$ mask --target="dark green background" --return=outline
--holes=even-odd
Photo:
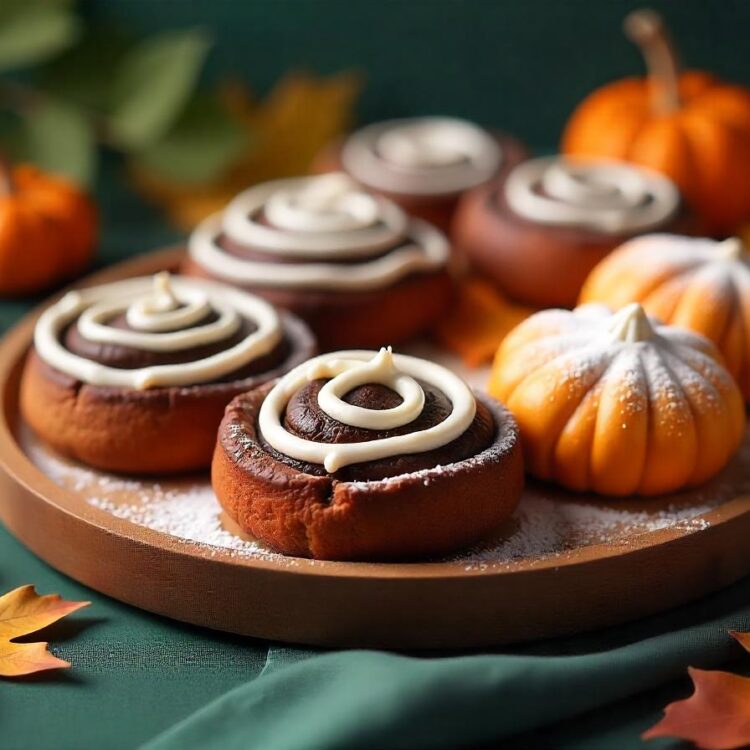
[[[436,711],[460,725],[470,723],[491,746],[527,748],[677,748],[669,740],[642,746],[638,734],[656,720],[664,703],[690,692],[684,674],[687,663],[711,667],[740,658],[727,668],[746,671],[748,661],[726,635],[727,628],[750,629],[749,581],[677,611],[595,635],[500,651],[477,661],[463,694],[480,701],[471,720],[441,703],[440,696],[463,687],[452,677],[406,704],[397,691],[387,712],[387,688],[399,689],[399,681],[376,680],[380,697],[368,704],[368,694],[338,687],[343,676],[367,678],[378,658],[355,653],[306,661],[290,673],[284,665],[305,659],[309,652],[203,631],[137,611],[91,592],[45,566],[0,528],[0,591],[34,582],[42,593],[58,592],[71,599],[93,599],[93,606],[45,632],[57,654],[74,662],[73,670],[19,681],[0,681],[0,749],[131,748],[163,731],[228,690],[245,682],[256,711],[237,715],[245,734],[236,748],[270,747],[256,737],[276,737],[276,747],[298,748],[339,746],[345,748],[408,745],[411,730],[422,739],[411,747],[425,747],[425,732],[443,733]],[[238,74],[262,94],[291,66],[327,73],[354,67],[366,73],[368,82],[358,110],[361,119],[438,112],[461,115],[512,130],[538,148],[553,148],[566,116],[582,95],[607,79],[642,70],[639,56],[619,32],[622,15],[637,4],[620,0],[491,2],[447,0],[347,0],[101,0],[87,4],[87,11],[140,32],[200,24],[213,28],[218,40],[206,73],[208,79]],[[658,2],[679,40],[685,60],[750,84],[750,2],[720,0]],[[96,191],[103,211],[103,237],[97,263],[102,266],[175,238],[156,213],[125,189],[116,165],[108,159]],[[207,732],[223,750],[228,746],[220,732],[233,724],[220,717],[217,723],[187,729],[197,743]],[[0,331],[10,326],[32,302],[0,302]],[[579,688],[543,690],[558,670],[579,676]],[[312,740],[308,705],[318,694],[327,706],[316,714],[325,724]],[[185,748],[187,733],[178,731],[167,746]],[[539,687],[535,698],[518,697],[520,688]],[[500,675],[481,692],[488,669]],[[402,664],[404,681],[416,665]],[[346,698],[361,698],[352,710]],[[372,716],[380,716],[380,726],[373,729]]]
[[[110,19],[115,18],[140,31],[202,24],[215,32],[217,43],[207,70],[208,78],[237,74],[263,93],[291,66],[327,73],[355,67],[367,76],[367,86],[358,111],[362,120],[433,112],[459,115],[515,132],[535,147],[549,148],[556,144],[566,117],[585,94],[608,79],[643,71],[640,55],[620,31],[624,14],[645,4],[625,0],[99,0],[91,4],[92,13]],[[682,59],[691,66],[708,68],[729,79],[750,83],[750,3],[745,0],[672,0],[647,4],[662,11],[679,44]]]

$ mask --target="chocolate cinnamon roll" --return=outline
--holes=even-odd
[[[448,232],[459,197],[466,191],[506,173],[514,165],[526,157],[526,148],[518,141],[509,135],[491,133],[468,121],[456,118],[432,116],[385,121],[372,124],[354,132],[342,142],[331,146],[318,156],[313,171],[324,172],[342,170],[367,189],[384,196],[398,204],[409,214],[426,220]]]
[[[314,350],[314,339],[304,324],[290,314],[281,315],[265,300],[213,282],[160,274],[71,292],[43,312],[35,328],[34,345],[25,364],[21,385],[21,413],[30,426],[58,451],[100,468],[131,473],[159,473],[201,469],[209,464],[223,408],[236,394],[275,378],[307,359]]]
[[[499,402],[473,393],[462,380],[442,366],[418,358],[392,354],[390,348],[378,352],[357,350],[330,353],[298,366],[274,384],[267,384],[240,396],[229,405],[221,425],[212,468],[212,482],[220,503],[241,528],[286,554],[327,559],[355,560],[411,558],[448,552],[473,543],[497,528],[514,511],[523,486],[523,469],[516,422]]]
[[[364,192],[342,173],[323,176],[281,180],[258,185],[239,195],[221,215],[214,215],[199,225],[190,238],[186,273],[225,281],[253,292],[303,318],[315,332],[323,349],[351,346],[376,346],[390,340],[401,341],[421,333],[444,311],[450,297],[449,243],[443,234],[424,222],[409,219],[396,204]]]
[[[677,188],[668,178],[640,167],[622,162],[545,157],[524,162],[513,169],[503,183],[493,182],[467,194],[458,209],[454,229],[454,242],[475,266],[496,282],[505,293],[523,303],[540,307],[572,307],[589,272],[607,254],[626,239],[649,231],[692,231],[692,220],[685,214]]]

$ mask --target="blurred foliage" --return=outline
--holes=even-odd
[[[224,205],[234,194],[253,182],[305,172],[318,151],[350,126],[353,107],[360,87],[357,75],[341,74],[324,79],[298,73],[286,76],[264,101],[256,101],[242,83],[232,82],[212,91],[199,89],[199,77],[212,44],[211,36],[201,28],[170,30],[138,40],[121,29],[88,25],[78,13],[74,0],[0,0],[0,148],[14,159],[29,161],[88,185],[94,179],[102,146],[123,155],[136,188],[160,205],[182,226],[191,226],[200,218]]]
[[[168,178],[201,183],[219,178],[248,147],[247,134],[214,93],[197,90],[199,76],[212,43],[209,35],[202,29],[176,30],[136,39],[118,30],[88,27],[77,14],[75,4],[67,0],[1,0],[0,11],[0,143],[12,158],[31,161],[50,171],[62,173],[82,183],[90,183],[96,173],[100,145],[122,153],[129,164]]]
[[[221,209],[237,193],[252,184],[270,179],[305,174],[317,153],[350,128],[353,107],[360,88],[359,76],[345,72],[327,78],[298,73],[291,73],[284,77],[264,100],[256,102],[241,82],[229,82],[220,90],[220,100],[254,145],[238,158],[220,180],[207,183],[199,187],[183,179],[185,172],[169,177],[171,148],[187,148],[189,143],[203,138],[200,130],[201,116],[206,126],[213,115],[209,112],[194,112],[192,126],[185,125],[144,155],[132,171],[134,183],[140,191],[165,208],[174,223],[187,229],[206,216]],[[221,149],[221,142],[215,142],[212,148]]]

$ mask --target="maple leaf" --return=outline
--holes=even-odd
[[[361,86],[359,75],[347,72],[323,78],[296,71],[283,77],[266,98],[259,102],[253,99],[245,85],[238,82],[225,83],[220,93],[223,103],[236,122],[248,133],[248,147],[221,179],[209,184],[191,185],[166,180],[145,170],[136,168],[130,173],[136,188],[149,199],[163,207],[172,221],[181,228],[188,230],[208,215],[221,210],[237,193],[254,184],[272,179],[306,174],[317,153],[348,130],[352,123],[353,107]]]
[[[534,310],[511,302],[492,286],[479,278],[473,277],[462,280],[458,284],[450,314],[439,321],[433,333],[435,337],[442,346],[459,355],[467,366],[475,367],[491,360],[494,356],[501,341],[519,323],[534,312]]]
[[[47,649],[47,642],[28,643],[16,643],[12,640],[39,631],[78,609],[87,606],[91,602],[71,602],[63,600],[59,595],[51,595],[39,596],[32,585],[27,585],[18,588],[0,597],[0,677],[15,677],[45,670],[70,667],[69,663],[52,655]]]
[[[731,750],[750,746],[750,678],[721,671],[711,671],[689,668],[688,672],[694,684],[694,692],[689,698],[669,704],[665,709],[665,715],[658,723],[643,734],[642,739],[646,740],[658,737],[668,736],[691,741],[704,750]],[[746,650],[750,651],[750,633],[739,633],[732,631],[730,633]]]

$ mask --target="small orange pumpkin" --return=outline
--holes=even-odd
[[[711,239],[693,238],[676,235],[657,234],[644,236],[626,242],[594,268],[583,287],[580,298],[580,303],[599,302],[615,309],[632,302],[640,302],[648,312],[666,323],[691,329],[709,338],[718,348],[730,373],[735,377],[746,401],[750,401],[750,255],[738,238],[731,238],[718,243]]]
[[[65,179],[48,174],[31,165],[20,165],[13,167],[0,163],[0,294],[13,295],[35,292],[81,272],[90,261],[97,234],[97,220],[95,206],[82,191]]]
[[[722,468],[738,448],[744,431],[745,410],[737,385],[717,359],[718,354],[709,340],[681,328],[658,325],[647,317],[642,307],[635,302],[614,314],[603,305],[586,305],[571,311],[545,310],[524,321],[506,337],[495,359],[488,391],[507,404],[519,423],[529,472],[573,490],[620,496],[634,494],[649,495],[665,493],[704,482]]]
[[[628,78],[608,84],[589,95],[573,113],[563,134],[562,151],[568,155],[609,157],[631,161],[662,172],[672,178],[708,233],[731,233],[750,216],[750,94],[748,88],[724,83],[706,72],[692,71],[679,74],[675,56],[658,14],[646,10],[633,12],[626,20],[626,33],[642,48],[649,72],[648,78]]]

